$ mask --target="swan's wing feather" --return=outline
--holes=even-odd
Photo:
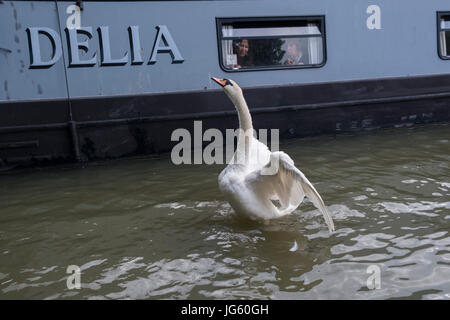
[[[330,232],[333,232],[335,229],[333,221],[330,214],[321,197],[312,184],[305,178],[305,180],[303,180],[302,185],[304,191],[306,195],[311,201],[315,206],[315,207],[319,209],[323,215],[326,223]]]
[[[267,198],[274,198],[278,197],[285,210],[281,210],[280,215],[292,212],[303,200],[305,194],[316,207],[320,210],[324,217],[326,223],[330,232],[334,231],[334,224],[330,214],[323,201],[320,195],[314,187],[300,170],[295,167],[294,162],[285,152],[274,152],[270,154],[270,161],[262,168],[253,172],[246,177],[246,182],[254,191],[263,193]]]
[[[253,170],[251,171],[258,169],[262,167],[270,161],[270,157],[271,153],[267,146],[263,143],[261,142],[257,139],[253,137],[250,146],[250,158],[249,165]]]
[[[300,182],[301,187],[308,198],[323,215],[326,223],[330,232],[334,231],[334,224],[330,214],[322,199],[320,195],[314,187],[306,177],[299,169],[295,167],[293,160],[284,152],[274,152],[271,156],[271,162],[273,158],[275,162],[278,158],[279,164],[279,171],[285,172],[291,176],[296,180]]]
[[[237,151],[230,160],[229,164],[245,164],[250,172],[261,168],[270,161],[270,155],[271,153],[267,146],[254,137],[252,135],[250,142],[248,143],[249,153],[249,158],[247,162],[242,153],[238,155]],[[241,140],[243,141],[238,141],[238,147],[245,148],[245,140]],[[244,145],[239,146],[239,143],[241,143]]]

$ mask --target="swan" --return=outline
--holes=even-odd
[[[237,214],[242,214],[252,219],[260,219],[267,220],[281,217],[292,213],[302,202],[306,194],[309,199],[322,213],[330,233],[334,231],[334,224],[330,214],[321,197],[314,187],[300,170],[294,166],[294,162],[287,154],[281,151],[272,152],[261,142],[253,136],[253,130],[252,119],[241,89],[235,81],[228,79],[213,78],[214,81],[221,86],[237,110],[239,121],[239,129],[237,149],[229,163],[218,176],[219,188]],[[274,201],[279,201],[279,206],[274,205]]]

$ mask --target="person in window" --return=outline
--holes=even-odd
[[[284,65],[303,65],[307,64],[306,57],[303,53],[302,47],[299,39],[288,39],[287,42],[287,47],[286,58],[284,62]]]
[[[237,59],[237,65],[234,67],[240,69],[238,68],[248,67],[253,65],[252,60],[249,53],[249,41],[246,39],[242,39],[241,41],[237,43],[235,53],[236,51]]]

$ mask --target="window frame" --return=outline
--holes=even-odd
[[[446,31],[450,32],[450,28],[446,28],[442,29],[441,26],[441,21],[440,21],[443,16],[450,16],[450,11],[438,11],[437,14],[437,46],[438,56],[443,60],[450,60],[450,55],[444,56],[441,53],[442,51],[440,39],[440,34],[442,31]]]
[[[216,27],[218,47],[219,65],[222,70],[229,73],[240,72],[266,71],[269,70],[281,70],[302,69],[321,68],[326,64],[327,60],[326,32],[325,23],[325,15],[310,15],[306,16],[277,16],[263,17],[259,16],[255,17],[216,17]],[[319,64],[300,65],[274,66],[265,66],[235,69],[233,70],[226,68],[223,62],[222,40],[222,25],[237,22],[254,22],[277,21],[290,21],[288,20],[313,21],[320,21],[320,26],[321,36],[315,36],[322,39],[323,61]],[[310,36],[299,36],[302,37],[312,37]]]

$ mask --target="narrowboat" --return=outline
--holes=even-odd
[[[168,152],[177,142],[171,139],[172,132],[179,127],[193,132],[194,121],[202,121],[202,130],[237,128],[238,120],[233,105],[210,77],[233,79],[242,87],[252,114],[255,128],[278,129],[281,139],[395,127],[450,120],[450,2],[446,0],[423,1],[415,0],[368,0],[201,1],[1,1],[0,7],[0,166],[89,161]]]

